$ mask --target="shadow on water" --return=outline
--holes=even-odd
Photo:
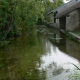
[[[65,38],[65,35],[60,32],[57,30],[53,30],[49,32],[49,30],[44,30],[43,33],[40,33],[38,29],[37,31],[35,28],[28,31],[26,32],[25,30],[22,35],[16,39],[9,45],[5,47],[0,49],[0,80],[54,80],[62,80],[58,78],[61,77],[65,76],[64,72],[66,74],[75,67],[73,65],[66,63],[69,62],[76,64],[79,64],[80,58],[80,48],[79,44]],[[47,32],[44,32],[45,31]]]

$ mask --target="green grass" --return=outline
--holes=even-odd
[[[80,31],[73,31],[73,33],[79,36],[80,36]]]

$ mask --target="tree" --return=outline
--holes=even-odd
[[[46,13],[51,10],[60,5],[61,3],[62,5],[62,0],[53,0],[53,2],[51,2],[48,0],[0,0],[0,37],[6,39],[8,34],[11,34],[8,36],[12,36],[19,33],[24,27],[25,26],[30,26],[35,25],[39,18],[42,18],[40,19],[44,20],[44,15],[45,11]]]

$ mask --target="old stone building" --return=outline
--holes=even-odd
[[[69,17],[66,17],[66,30],[68,31],[72,31],[80,29],[80,14],[79,9],[77,9],[75,10],[69,14]]]
[[[47,16],[49,17],[50,14],[50,17],[51,17],[51,14],[53,18],[51,18],[51,21],[52,23],[48,24],[59,29],[63,29],[67,31],[74,31],[74,30],[79,30],[80,29],[80,0],[72,0],[69,2],[59,7],[60,7],[48,13]],[[52,24],[53,23],[53,24]]]

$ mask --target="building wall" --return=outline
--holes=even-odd
[[[65,26],[64,25],[62,26],[63,25],[60,26],[60,22],[61,22],[61,24],[64,24],[64,21],[61,21],[59,20],[62,18],[56,19],[56,22],[54,24],[54,15],[53,14],[49,14],[47,17],[47,22],[49,22],[51,27],[55,27],[56,28],[61,29],[61,27],[64,27],[63,29],[67,30],[65,31],[70,31],[79,30],[80,28],[80,9],[77,9],[73,11],[66,16],[66,21]],[[52,25],[52,23],[53,23],[53,24]]]
[[[76,30],[80,28],[80,17],[79,10],[78,9],[74,11],[69,14],[69,16],[66,16],[66,31],[72,31]]]

